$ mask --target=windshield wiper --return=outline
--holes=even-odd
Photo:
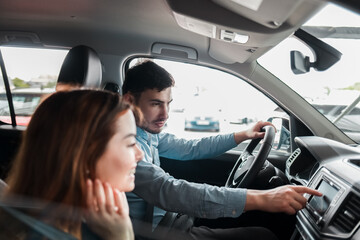
[[[360,94],[355,100],[342,111],[340,115],[336,117],[333,121],[334,125],[336,123],[342,118],[346,115],[353,110],[360,101]]]
[[[318,38],[330,38],[349,39],[360,39],[360,27],[337,27],[317,26],[302,26],[301,28],[312,35]]]

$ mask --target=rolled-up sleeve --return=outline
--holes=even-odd
[[[206,184],[191,183],[184,180],[175,179],[160,168],[150,163],[143,161],[139,161],[136,172],[134,193],[149,203],[168,211],[182,213],[197,217],[208,218],[231,217],[236,217],[240,216],[244,209],[246,200],[246,189],[233,189],[213,186]]]

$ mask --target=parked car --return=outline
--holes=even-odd
[[[17,125],[23,126],[27,126],[31,118],[31,116],[41,101],[49,94],[55,90],[49,89],[44,90],[36,89],[18,89],[12,91],[12,97],[16,118]],[[9,106],[7,103],[7,98],[6,93],[0,93],[0,121],[11,124],[11,120]]]
[[[311,99],[322,99],[330,92],[338,90],[344,93],[346,89],[358,94],[360,39],[360,9],[357,1],[323,0],[276,0],[256,1],[200,0],[142,0],[66,1],[19,0],[0,2],[0,51],[10,48],[19,50],[11,56],[5,57],[3,67],[17,71],[21,75],[39,65],[46,69],[53,66],[46,66],[36,63],[37,55],[32,54],[29,62],[22,62],[26,49],[40,49],[44,51],[66,51],[79,44],[86,45],[96,50],[101,60],[102,68],[102,85],[111,82],[121,86],[131,61],[150,59],[158,63],[172,74],[186,104],[179,104],[177,124],[169,125],[165,131],[172,130],[176,125],[184,134],[184,114],[193,107],[187,95],[194,95],[194,88],[198,96],[205,92],[211,93],[200,109],[207,108],[218,111],[213,102],[226,106],[238,116],[255,118],[259,120],[280,119],[278,145],[272,149],[266,159],[270,163],[263,168],[270,171],[269,179],[253,173],[254,180],[261,182],[256,187],[264,189],[284,184],[307,186],[319,190],[324,194],[321,198],[305,195],[308,200],[305,208],[297,213],[292,240],[311,239],[355,240],[360,238],[360,141],[358,137],[358,120],[353,119],[351,125],[342,128],[320,107],[313,107]],[[223,186],[231,177],[229,173],[241,163],[246,142],[218,157],[180,162],[176,160],[162,158],[161,166],[173,176],[195,182]],[[18,148],[24,128],[0,121],[0,150],[1,176],[6,176],[11,161]],[[217,123],[215,119],[194,118],[197,128],[219,129],[219,133],[225,133],[223,126],[213,127]],[[13,57],[19,66],[11,67],[7,65],[9,57]],[[25,106],[31,110],[41,100],[36,96],[33,105]],[[339,105],[344,106],[352,105],[350,101]],[[276,108],[282,109],[281,113],[273,113]],[[231,127],[241,127],[245,124],[235,124]],[[273,223],[278,224],[275,214]],[[254,156],[263,155],[253,151]],[[49,62],[56,57],[48,57]],[[13,91],[14,100],[18,99]],[[202,136],[212,133],[204,132]],[[26,110],[23,114],[31,114]]]
[[[194,116],[190,118],[190,117],[185,118],[185,130],[188,131],[200,131],[215,132],[219,132],[220,128],[220,125],[219,120],[214,117],[210,116]]]

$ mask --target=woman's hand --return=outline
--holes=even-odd
[[[129,216],[129,208],[125,194],[125,193],[111,187],[109,183],[101,183],[100,180],[96,179],[94,184],[89,178],[87,181],[87,205],[86,220],[88,225],[92,231],[104,239],[109,240],[115,239],[134,240],[134,235],[131,222]]]

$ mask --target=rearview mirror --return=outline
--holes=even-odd
[[[310,61],[308,56],[304,56],[301,52],[297,51],[292,51],[290,52],[291,62],[291,69],[294,73],[295,74],[302,74],[310,71]]]
[[[310,67],[311,67],[318,71],[322,71],[326,70],[332,66],[338,61],[340,60],[342,53],[338,51],[338,50],[317,38],[302,29],[298,29],[294,34],[294,36],[303,42],[311,49],[314,54],[315,62],[310,62],[308,55],[304,57],[302,53],[298,51],[291,51],[290,55],[291,59],[291,68],[294,74],[302,74],[310,71]]]

